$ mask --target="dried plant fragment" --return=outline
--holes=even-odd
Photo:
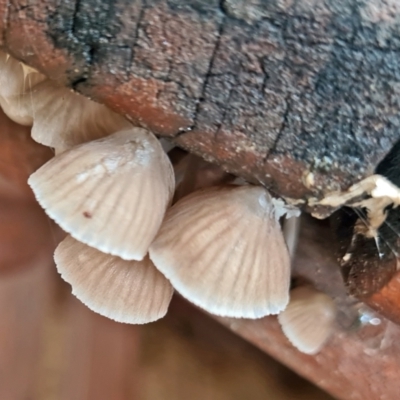
[[[353,197],[347,205],[332,216],[331,220],[334,225],[340,249],[340,262],[342,274],[349,293],[361,298],[365,298],[377,292],[388,283],[399,268],[400,250],[400,144],[399,141],[380,163],[376,169],[376,174],[355,185],[344,195],[348,197],[351,193]]]

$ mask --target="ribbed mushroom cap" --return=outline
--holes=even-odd
[[[174,174],[169,160],[155,136],[150,132],[140,128],[134,128],[116,133],[108,137],[80,145],[56,156],[29,177],[28,183],[32,188],[37,199],[48,215],[76,239],[105,253],[116,255],[128,260],[141,260],[145,255],[160,226],[166,210],[172,198],[174,189]]]
[[[161,318],[166,314],[174,290],[168,281],[154,266],[147,255],[142,261],[125,261],[120,258],[102,253],[68,236],[57,248],[54,256],[57,268],[63,279],[72,286],[72,293],[81,301],[93,311],[119,322],[135,324],[141,324],[151,322]]]
[[[232,317],[255,318],[278,313],[286,307],[288,300],[290,273],[290,262],[288,253],[279,224],[275,217],[270,195],[263,187],[245,186],[240,187],[231,185],[206,189],[196,192],[178,201],[167,213],[161,228],[155,240],[150,247],[150,256],[156,266],[171,282],[175,289],[190,301],[213,314]]]
[[[33,119],[31,114],[23,104],[24,98],[31,90],[36,85],[46,79],[46,77],[32,68],[18,61],[6,53],[0,51],[0,106],[9,117],[14,121],[22,125],[32,125]]]
[[[294,346],[303,353],[310,354],[314,354],[318,352],[329,337],[333,329],[333,325],[336,317],[336,307],[334,301],[327,295],[308,285],[295,288],[290,293],[290,301],[288,306],[283,312],[279,314],[278,319],[285,335]]]
[[[18,106],[19,112],[31,116],[33,120],[32,136],[34,140],[41,144],[63,150],[85,142],[103,137],[120,130],[133,127],[125,118],[112,111],[105,106],[97,103],[67,88],[59,86],[48,79],[35,86],[32,90],[20,99]]]

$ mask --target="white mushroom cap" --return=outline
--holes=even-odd
[[[63,279],[72,286],[72,293],[81,301],[93,311],[119,322],[135,324],[141,324],[151,322],[161,318],[166,314],[174,290],[168,281],[154,266],[147,255],[142,261],[126,261],[114,256],[104,254],[68,236],[57,248],[54,256],[57,268]]]
[[[33,118],[32,136],[35,141],[47,146],[63,150],[85,142],[103,137],[120,130],[132,128],[132,124],[123,117],[110,110],[105,106],[97,103],[67,88],[59,86],[50,80],[46,80],[35,86],[29,93],[20,97],[17,106],[18,114]]]
[[[213,314],[232,317],[255,318],[278,313],[286,307],[289,298],[290,268],[290,260],[279,224],[275,217],[270,195],[264,188],[253,186],[225,186],[206,189],[194,193],[177,202],[167,213],[159,233],[150,247],[150,256],[156,266],[171,282],[175,289],[190,301]]]
[[[165,212],[171,201],[174,189],[174,177],[172,165],[155,136],[150,132],[140,128],[134,128],[118,132],[108,137],[80,145],[56,156],[29,177],[28,181],[38,201],[49,216],[76,239],[103,252],[118,256],[127,260],[140,260],[144,257],[162,222]]]
[[[33,121],[32,115],[26,109],[22,104],[24,96],[29,93],[34,86],[46,79],[46,77],[34,69],[13,58],[9,54],[0,51],[0,105],[9,118],[22,125],[32,125]]]
[[[332,332],[334,323],[336,316],[336,307],[334,301],[327,295],[308,285],[298,287],[290,291],[290,301],[288,306],[283,312],[279,314],[278,319],[285,335],[294,346],[303,353],[310,354],[315,354],[320,350]]]

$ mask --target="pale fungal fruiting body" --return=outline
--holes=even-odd
[[[288,218],[283,222],[283,233],[288,249],[291,259],[293,259],[296,251],[299,234],[300,226],[300,216],[292,216]]]
[[[33,121],[33,118],[31,114],[26,112],[25,107],[21,107],[21,103],[26,95],[30,93],[31,89],[39,83],[45,80],[47,78],[35,70],[16,60],[12,57],[5,53],[0,51],[0,106],[9,118],[22,125],[32,125]]]
[[[167,208],[171,201],[174,190],[174,176],[172,166],[156,137],[150,132],[140,128],[134,128],[118,132],[108,137],[80,145],[56,156],[32,175],[28,181],[37,199],[48,215],[76,239],[105,253],[115,255],[127,260],[141,260],[145,255],[160,226]]]
[[[151,322],[163,317],[166,313],[173,293],[173,288],[167,280],[154,266],[147,255],[142,261],[126,261],[114,256],[108,255],[77,241],[69,235],[57,248],[54,256],[57,268],[63,279],[71,285],[75,296],[92,310],[102,315],[119,322],[135,324],[141,324]]]
[[[70,89],[58,85],[35,70],[16,60],[5,53],[0,52],[0,104],[5,113],[14,121],[23,125],[32,125],[32,136],[34,140],[41,144],[54,148],[59,152],[85,142],[106,136],[119,130],[132,128],[132,124],[126,119],[103,105],[90,100]]]
[[[59,86],[48,80],[34,87],[32,91],[21,99],[20,106],[25,108],[33,117],[32,138],[39,143],[60,150],[64,150],[85,142],[107,136],[112,133],[124,129],[128,129],[133,126],[123,117],[105,106],[92,101],[69,89]]]
[[[190,301],[213,314],[241,318],[259,318],[269,314],[277,314],[287,306],[290,277],[290,260],[280,227],[275,215],[270,196],[264,188],[252,186],[232,186],[206,188],[194,193],[177,202],[167,213],[159,233],[150,248],[150,256],[156,266],[171,282],[175,289]]]
[[[285,335],[294,346],[303,353],[310,354],[316,354],[322,347],[332,332],[334,323],[336,316],[336,306],[332,299],[327,295],[317,290],[310,286],[306,285],[291,290],[290,295],[290,302],[286,309],[277,316]]]

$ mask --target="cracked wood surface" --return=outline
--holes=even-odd
[[[346,187],[372,173],[376,166],[399,138],[400,42],[400,8],[395,1],[365,0],[250,0],[192,0],[183,2],[175,0],[120,0],[32,1],[0,0],[1,46],[21,60],[82,93],[107,105],[160,135],[174,137],[179,145],[221,165],[226,169],[251,181],[264,183],[277,194],[299,199]]]

